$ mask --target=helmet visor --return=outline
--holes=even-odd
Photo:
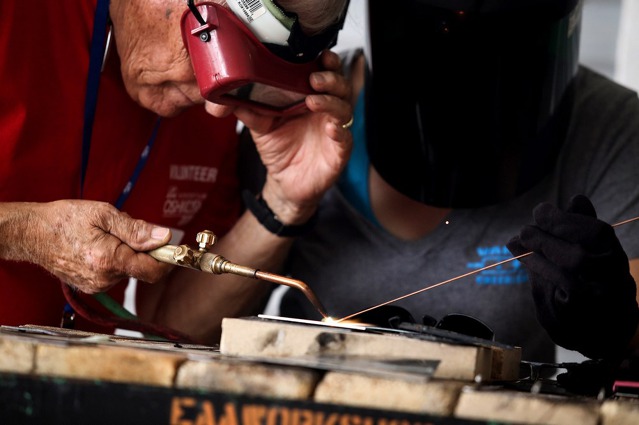
[[[506,200],[530,188],[548,173],[553,165],[565,133],[570,107],[569,87],[577,70],[580,13],[579,0],[397,0],[393,5],[393,13],[389,13],[387,3],[371,0],[367,6],[370,32],[366,102],[367,146],[371,162],[386,181],[407,196],[430,205],[457,208],[485,206]]]

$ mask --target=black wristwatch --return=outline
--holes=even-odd
[[[261,193],[256,196],[247,190],[243,190],[242,196],[246,207],[267,230],[276,235],[284,237],[295,237],[303,235],[309,232],[314,226],[317,219],[317,211],[306,223],[299,225],[285,225],[279,220],[262,197]]]

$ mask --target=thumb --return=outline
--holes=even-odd
[[[139,219],[133,219],[125,214],[116,214],[109,225],[108,231],[136,251],[148,251],[167,244],[171,238],[171,232],[169,228],[158,226]]]

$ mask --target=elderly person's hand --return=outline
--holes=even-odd
[[[19,242],[5,246],[4,258],[19,261],[29,261],[39,265],[68,284],[85,293],[94,293],[106,291],[127,277],[134,277],[142,281],[156,282],[173,268],[157,261],[143,251],[152,250],[168,243],[171,237],[169,229],[155,226],[142,220],[133,219],[107,203],[84,200],[61,200],[47,203],[11,203],[11,214],[4,223],[13,223],[10,231],[14,240]]]
[[[246,108],[233,108],[233,112],[251,131],[252,137],[267,171],[266,181],[262,195],[279,220],[286,224],[299,224],[308,220],[314,212],[323,194],[334,184],[349,158],[352,145],[352,136],[347,125],[353,116],[353,107],[350,102],[352,89],[351,83],[341,74],[341,64],[339,56],[333,52],[323,51],[322,62],[325,70],[311,74],[310,81],[313,88],[320,93],[307,96],[306,101],[309,113],[282,118],[263,115]],[[229,107],[207,103],[207,111],[218,116],[228,113]]]
[[[629,271],[628,259],[611,225],[597,219],[594,207],[587,197],[579,195],[572,198],[565,212],[547,203],[540,204],[533,210],[534,224],[526,226],[506,245],[515,257],[532,250],[533,254],[519,259],[527,268],[537,311],[537,317],[554,341],[561,346],[578,351],[588,357],[615,360],[623,357],[639,323],[639,309],[635,298],[636,292],[635,282]]]

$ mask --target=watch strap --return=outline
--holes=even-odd
[[[287,225],[281,222],[270,208],[266,202],[262,197],[261,193],[256,196],[247,190],[243,190],[242,196],[245,206],[268,231],[276,235],[284,237],[295,237],[303,235],[309,232],[314,226],[317,219],[317,211],[305,224],[295,225]]]

